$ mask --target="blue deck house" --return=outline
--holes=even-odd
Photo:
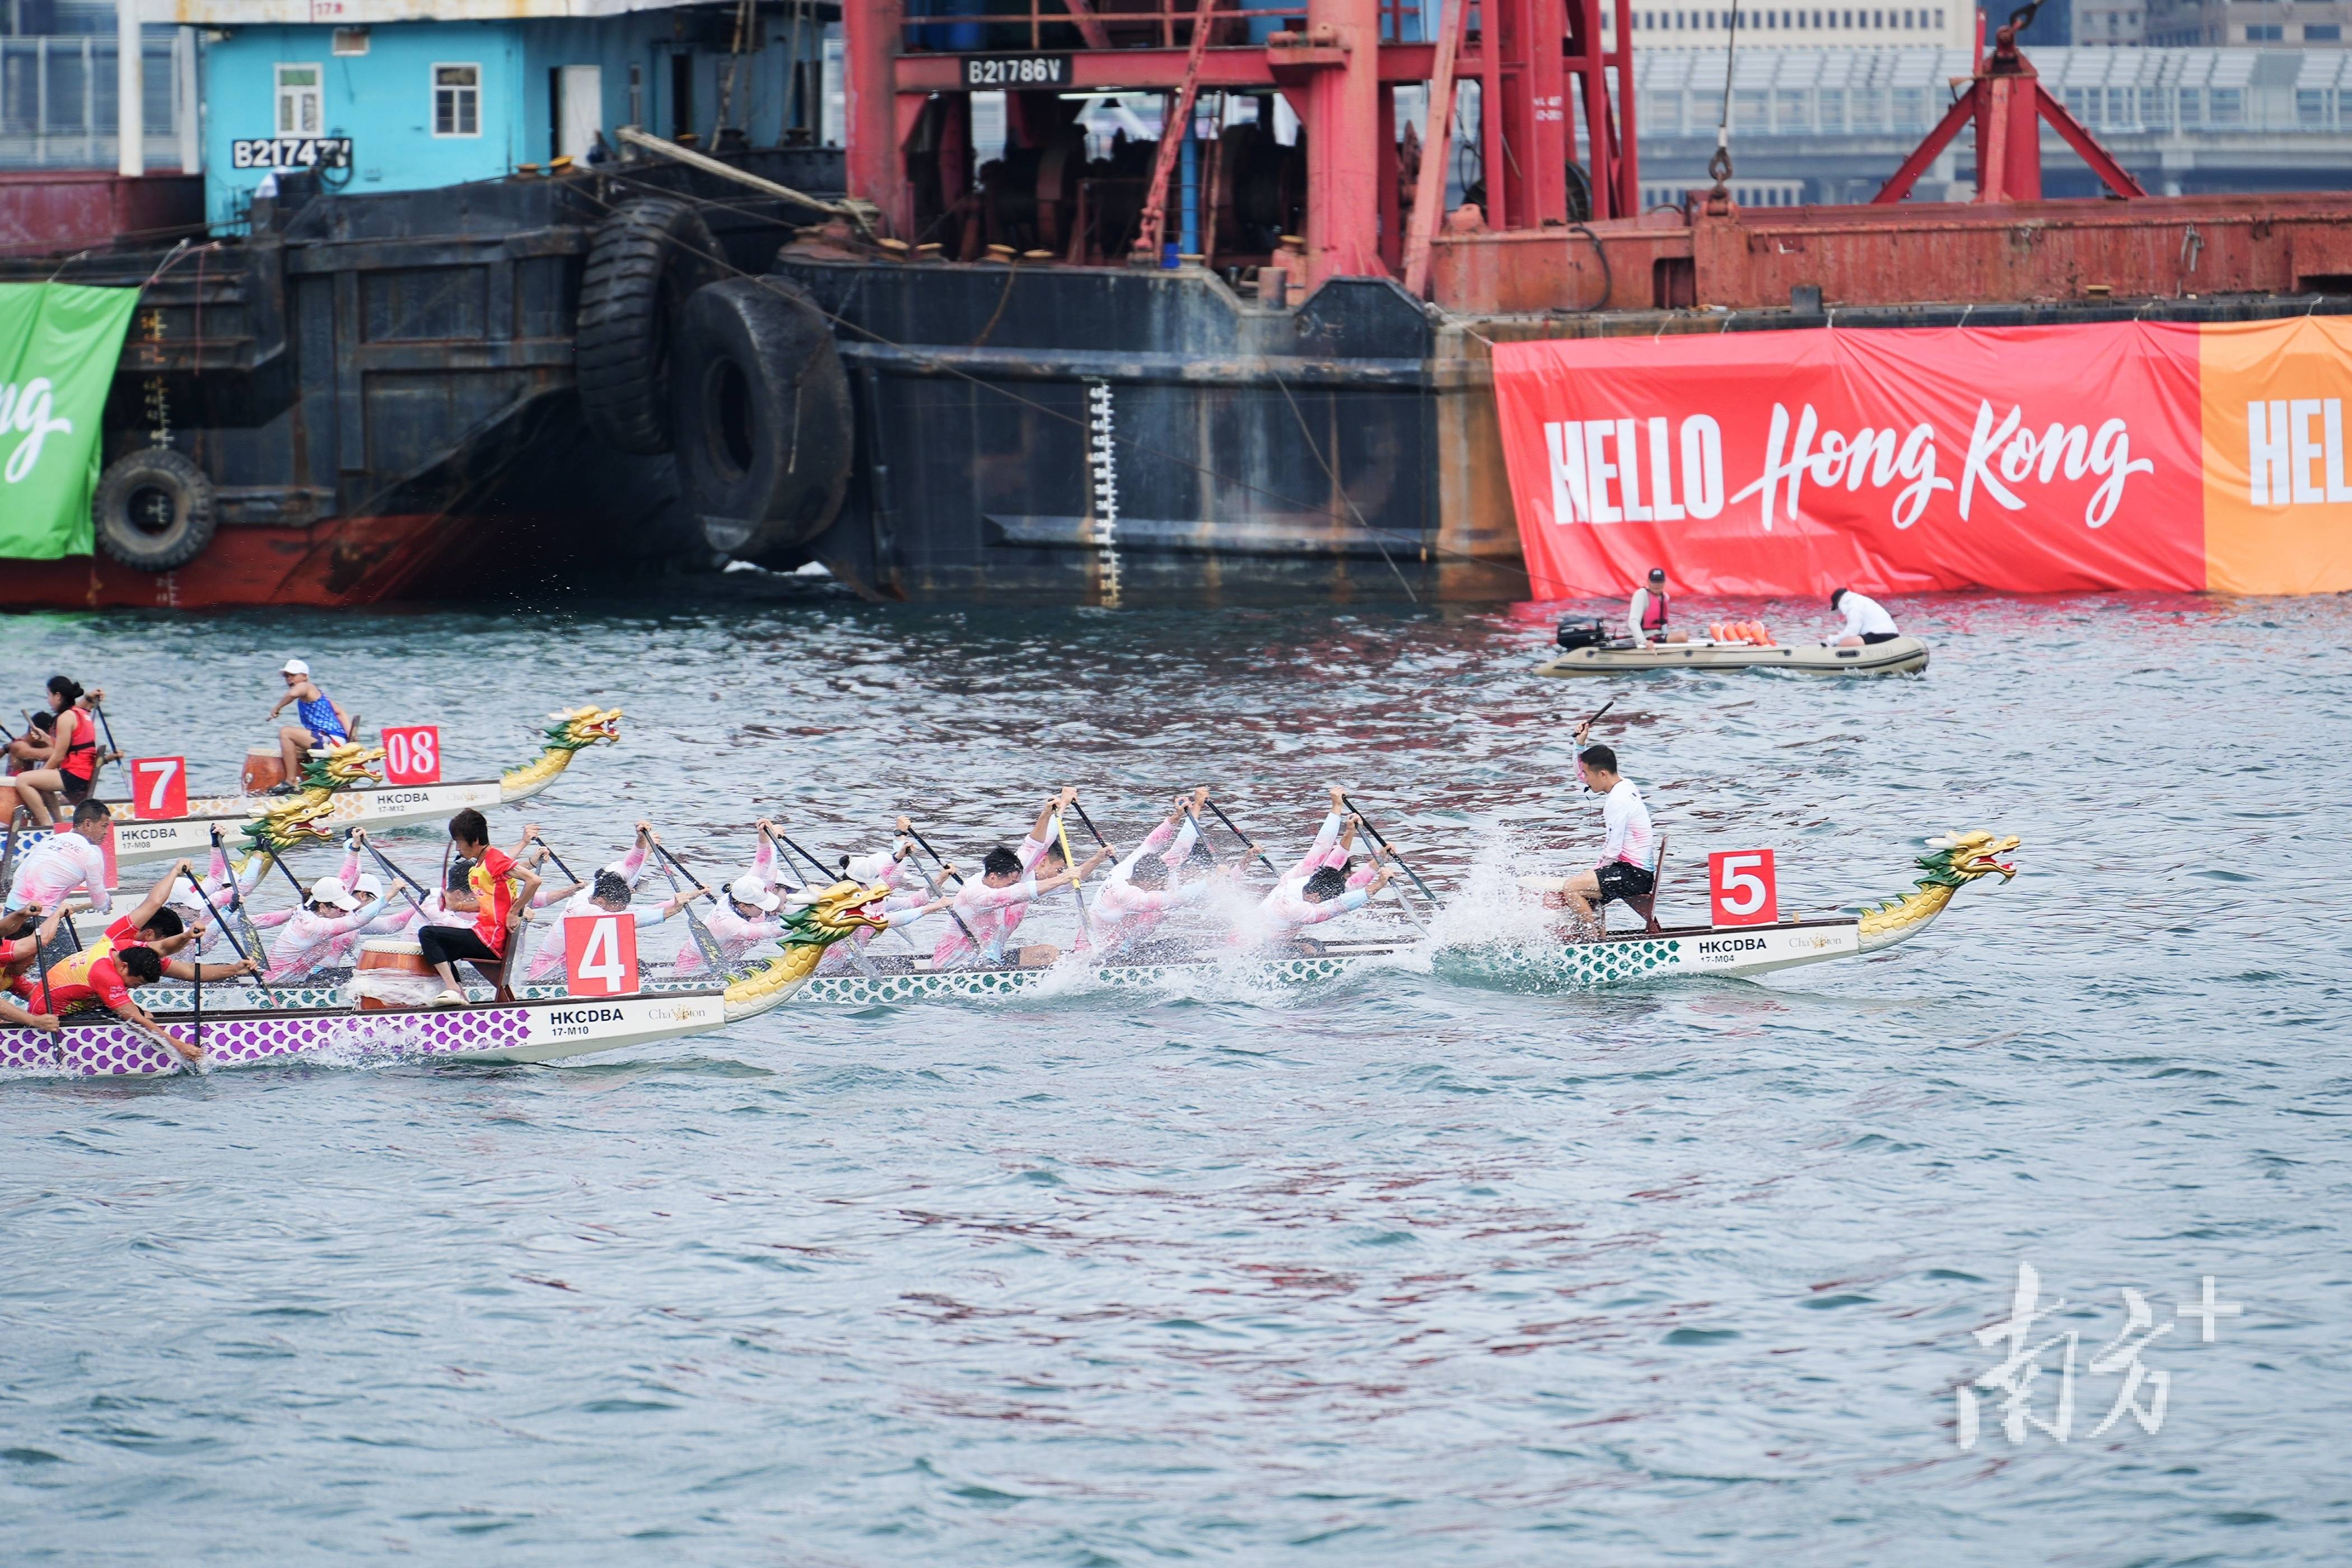
[[[204,163],[207,219],[217,226],[242,221],[257,186],[275,171],[317,168],[328,188],[369,191],[426,188],[495,178],[565,157],[587,163],[612,147],[614,128],[629,123],[698,146],[814,143],[824,104],[824,41],[839,5],[806,0],[757,5],[744,28],[734,5],[664,5],[645,0],[432,0],[430,11],[418,0],[168,0],[148,16],[203,27]]]

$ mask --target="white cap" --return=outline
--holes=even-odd
[[[282,668],[281,674],[307,677],[310,675],[311,671],[306,661],[299,658],[290,658]]]
[[[175,879],[167,901],[199,914],[208,912],[205,901],[195,885],[186,876]]]
[[[729,885],[728,892],[736,900],[766,912],[772,912],[782,901],[753,875],[747,874],[738,878]]]
[[[356,903],[339,878],[330,876],[320,879],[311,885],[310,891],[310,900],[320,903],[327,904],[348,910],[356,908]]]
[[[384,891],[383,884],[373,874],[363,872],[357,877],[352,887],[352,895],[367,895],[382,900]]]

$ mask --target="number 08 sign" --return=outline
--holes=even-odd
[[[1779,921],[1774,851],[1765,849],[1710,854],[1709,867],[1712,922],[1717,928],[1769,924]]]
[[[568,994],[574,996],[604,997],[633,994],[639,989],[635,919],[628,913],[596,912],[569,915],[563,921]]]

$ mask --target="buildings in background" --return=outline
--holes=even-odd
[[[2146,12],[2145,42],[2157,47],[2181,47],[2245,45],[2280,48],[2340,49],[2352,36],[2352,4],[2343,0],[2155,0]]]

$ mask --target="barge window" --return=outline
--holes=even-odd
[[[434,134],[437,137],[475,137],[479,135],[479,66],[475,64],[440,64],[433,67],[434,101]]]
[[[316,64],[279,64],[276,66],[277,133],[282,136],[315,136],[320,133],[323,124],[321,68]]]

